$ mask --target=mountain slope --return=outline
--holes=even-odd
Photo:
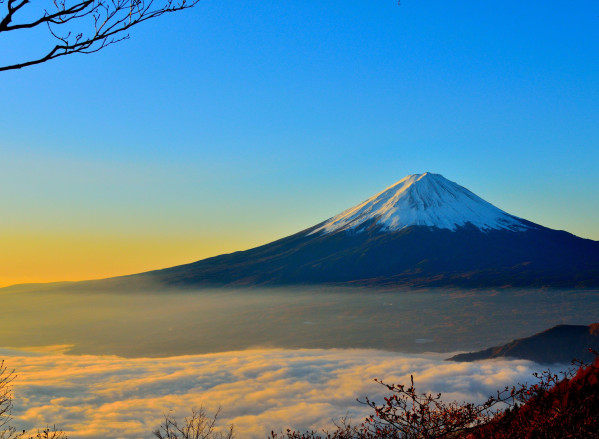
[[[529,360],[541,363],[561,363],[568,364],[575,358],[584,361],[591,361],[596,357],[589,352],[589,348],[599,351],[599,322],[588,326],[574,325],[559,325],[530,337],[515,340],[507,344],[486,349],[481,351],[455,355],[447,360],[454,361],[472,361],[503,357],[509,357]]]
[[[426,173],[409,176],[364,202],[324,222],[296,234],[250,250],[223,255],[176,267],[145,273],[137,276],[162,284],[178,286],[243,285],[281,285],[326,283],[372,285],[441,286],[477,287],[506,286],[599,287],[599,242],[580,238],[566,232],[552,230],[508,214],[440,175]]]

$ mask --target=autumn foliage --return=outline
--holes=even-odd
[[[485,438],[512,439],[559,438],[599,438],[599,357],[589,366],[580,368],[574,376],[561,377],[545,372],[541,377],[540,383],[524,390],[520,396],[523,404],[514,406],[500,413],[483,426],[466,436],[467,439]]]
[[[344,419],[333,431],[314,432],[300,432],[289,430],[282,433],[271,433],[271,439],[478,439],[482,438],[517,439],[599,438],[599,355],[591,365],[579,365],[577,372],[563,372],[559,375],[546,372],[536,375],[538,382],[532,385],[521,385],[500,391],[482,404],[444,402],[440,395],[420,394],[415,390],[413,376],[409,386],[382,383],[391,393],[380,405],[368,399],[360,402],[373,408],[373,413],[360,424],[352,425]]]

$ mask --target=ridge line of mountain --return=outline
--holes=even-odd
[[[561,324],[528,337],[513,340],[503,345],[496,346],[479,351],[457,354],[447,359],[448,361],[467,362],[504,357],[529,360],[539,363],[552,363],[569,364],[575,359],[587,362],[592,361],[595,357],[590,350],[599,351],[599,322],[587,326],[581,325],[571,325]]]

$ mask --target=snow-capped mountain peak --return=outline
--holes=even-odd
[[[484,231],[492,229],[503,229],[515,231],[521,231],[531,228],[530,224],[497,208],[463,187],[438,174],[426,173],[409,175],[376,195],[328,220],[310,234],[322,233],[327,234],[342,230],[360,231],[365,226],[375,223],[387,231],[396,231],[411,226],[427,226],[455,231],[460,227],[471,225]]]

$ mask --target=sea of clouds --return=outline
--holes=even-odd
[[[409,383],[410,375],[414,375],[417,390],[424,392],[443,392],[444,400],[481,401],[507,385],[533,381],[532,372],[543,370],[541,366],[525,360],[498,360],[470,363],[457,363],[444,361],[448,354],[409,355],[377,350],[323,349],[296,350],[282,349],[258,349],[210,354],[157,358],[125,358],[113,356],[69,355],[58,352],[37,353],[3,349],[0,355],[17,375],[13,383],[14,395],[14,425],[26,429],[56,425],[67,432],[69,438],[150,438],[166,413],[181,417],[189,415],[192,408],[203,406],[211,412],[222,406],[221,425],[233,423],[238,438],[266,438],[271,430],[300,429],[331,427],[333,421],[347,415],[359,423],[370,413],[370,409],[355,400],[367,396],[381,401],[386,389],[372,380],[376,377],[390,383]]]

